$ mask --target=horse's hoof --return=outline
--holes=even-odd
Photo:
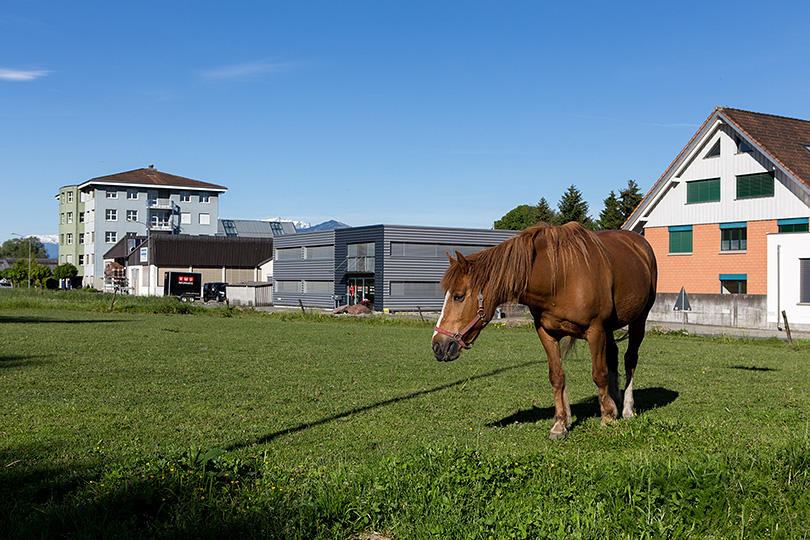
[[[556,432],[552,430],[550,433],[549,439],[552,440],[561,440],[567,437],[568,431],[564,430],[560,432]]]
[[[631,409],[625,409],[622,414],[622,417],[626,419],[632,418],[636,416],[635,412]]]

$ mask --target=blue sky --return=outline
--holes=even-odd
[[[607,195],[634,179],[646,193],[717,105],[810,119],[809,2],[476,2],[127,2],[19,1],[0,6],[0,241],[19,235],[58,233],[56,193],[61,186],[154,164],[160,170],[228,187],[220,202],[220,218],[259,219],[277,216],[316,223],[332,218],[355,226],[382,223],[490,228],[493,222],[518,204],[534,204],[543,196],[554,207],[568,186],[577,185],[596,218]]]

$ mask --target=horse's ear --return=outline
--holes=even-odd
[[[450,264],[451,265],[457,261],[448,253],[450,252],[446,252],[446,254]]]
[[[459,251],[456,251],[457,261],[463,273],[467,273],[469,263]]]

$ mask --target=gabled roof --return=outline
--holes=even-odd
[[[223,186],[182,177],[159,171],[152,166],[149,167],[91,179],[79,185],[80,189],[86,186],[96,184],[110,184],[126,186],[137,186],[169,188],[170,187],[223,192],[228,189]]]
[[[624,228],[633,228],[661,192],[666,186],[668,181],[681,166],[696,145],[700,144],[717,120],[724,122],[751,147],[756,149],[771,160],[776,168],[780,169],[786,176],[794,180],[799,191],[803,193],[805,200],[810,200],[810,127],[810,121],[759,113],[724,107],[717,107],[701,126],[691,139],[665,171],[624,224]]]

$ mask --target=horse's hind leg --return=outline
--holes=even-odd
[[[639,357],[638,352],[645,334],[645,327],[646,317],[642,317],[630,325],[628,329],[628,347],[624,357],[625,361],[626,387],[625,387],[622,417],[626,418],[631,418],[635,416],[634,407],[633,384],[635,371]]]
[[[615,386],[618,394],[617,366],[618,360],[610,371],[608,362],[610,349],[609,342],[615,347],[615,341],[608,338],[608,334],[605,329],[592,326],[587,335],[588,342],[592,358],[592,378],[598,388],[602,422],[603,426],[616,420],[618,413],[618,403],[611,394],[611,387]]]
[[[618,361],[619,351],[612,331],[606,331],[605,334],[606,347],[605,351],[606,357],[606,365],[608,372],[608,393],[613,400],[617,410],[622,401],[619,386]]]
[[[571,421],[571,413],[566,384],[565,374],[562,368],[560,344],[557,340],[546,333],[544,329],[538,327],[537,332],[546,353],[549,365],[549,379],[554,390],[555,406],[554,422],[550,434],[550,439],[561,439],[567,436]]]

